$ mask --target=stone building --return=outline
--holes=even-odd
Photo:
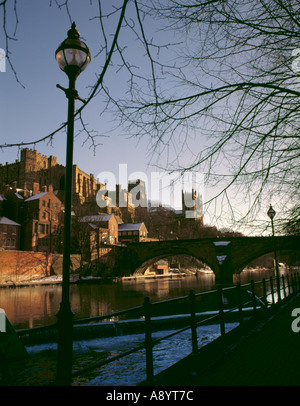
[[[130,197],[130,202],[133,207],[134,207],[135,211],[135,215],[140,216],[147,214],[148,208],[146,189],[146,186],[144,181],[140,179],[135,179],[137,180],[129,180],[128,183],[128,194]]]
[[[193,220],[198,222],[203,225],[203,208],[202,195],[198,194],[193,188],[191,193],[190,193],[182,191],[182,212],[184,216],[184,218],[189,219],[193,219]]]
[[[9,250],[18,250],[20,245],[20,228],[21,230],[20,224],[7,218],[7,217],[2,216],[1,218],[0,216],[0,249]]]
[[[62,191],[59,195],[60,199],[64,199],[65,177],[65,166],[57,163],[57,158],[51,155],[48,157],[35,150],[26,148],[21,150],[20,159],[12,163],[0,164],[0,193],[3,193],[7,185],[11,186],[15,183],[18,189],[23,190],[24,197],[30,197],[33,193],[33,189],[35,182],[41,188],[48,185],[52,185],[54,190]],[[99,187],[93,174],[88,174],[80,170],[77,165],[73,165],[73,187],[74,195],[78,198],[81,203],[95,198],[97,191]]]
[[[106,185],[101,184],[97,196],[97,203],[102,212],[106,212],[108,214],[114,213],[117,217],[119,216],[126,223],[134,222],[137,216],[139,218],[146,215],[148,210],[147,205],[147,199],[145,182],[140,179],[128,181],[128,190],[122,188],[121,184],[116,184],[116,190],[108,190]]]
[[[62,214],[62,203],[53,192],[53,188],[50,184],[47,191],[47,186],[43,186],[41,193],[37,188],[38,184],[34,182],[34,195],[24,200],[24,209],[21,240],[21,249],[29,251],[35,251],[52,252],[56,251],[59,243],[58,239],[59,233],[59,227],[62,222],[61,216]]]
[[[96,215],[84,216],[79,219],[79,222],[86,227],[80,226],[81,231],[88,233],[87,239],[84,239],[88,245],[87,249],[85,251],[85,258],[91,261],[96,261],[99,265],[104,263],[108,265],[113,266],[115,260],[114,253],[114,247],[118,242],[118,223],[115,214],[98,214]],[[81,238],[78,232],[77,232],[77,238]]]
[[[22,223],[23,219],[24,201],[24,197],[19,193],[17,188],[16,186],[16,182],[13,182],[12,188],[8,185],[6,185],[4,194],[3,199],[4,199],[3,204],[3,211],[4,215],[10,219],[19,223]]]
[[[83,223],[87,223],[92,226],[91,231],[95,232],[97,229],[100,230],[99,238],[100,242],[108,244],[118,244],[118,223],[116,218],[114,214],[97,214],[95,215],[85,216],[81,217],[79,221]]]
[[[148,231],[144,223],[143,222],[141,223],[137,223],[119,224],[118,229],[119,237],[119,241],[124,243],[129,242],[142,242],[147,240]]]

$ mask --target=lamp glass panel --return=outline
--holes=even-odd
[[[56,55],[56,59],[61,69],[64,70],[67,65],[70,65],[79,67],[81,71],[85,70],[90,61],[90,56],[84,51],[79,49],[73,48],[68,48],[58,52]]]
[[[61,70],[62,68],[63,72],[67,64],[65,59],[64,56],[63,50],[60,50],[60,51],[56,53],[56,59],[58,64]]]

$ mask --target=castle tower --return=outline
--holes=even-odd
[[[182,208],[183,214],[185,218],[193,219],[194,221],[198,221],[202,223],[203,225],[203,209],[202,196],[197,194],[196,192],[193,188],[191,193],[185,192],[182,189]]]

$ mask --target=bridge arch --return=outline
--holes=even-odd
[[[133,274],[135,275],[140,274],[144,274],[149,267],[154,264],[160,260],[166,259],[167,260],[174,257],[178,258],[182,260],[187,259],[185,260],[191,259],[195,260],[196,264],[200,266],[202,265],[202,268],[207,267],[213,272],[213,269],[208,265],[210,264],[206,263],[204,259],[188,254],[181,254],[177,253],[179,254],[169,254],[167,255],[161,254],[155,257],[150,258],[146,260],[140,265],[136,268]]]
[[[210,252],[205,245],[202,249],[198,245],[196,250],[194,245],[178,243],[178,244],[173,240],[169,240],[164,242],[138,243],[130,244],[129,248],[130,252],[131,272],[132,273],[144,266],[143,263],[148,264],[167,257],[180,255],[192,257],[205,264],[214,272],[217,270],[216,262],[214,261],[215,257],[212,257]]]
[[[119,264],[124,276],[132,274],[146,262],[170,256],[181,255],[191,256],[208,265],[214,272],[217,284],[233,284],[233,275],[239,272],[248,264],[255,259],[263,255],[274,251],[274,239],[271,237],[218,237],[216,238],[204,238],[185,240],[171,240],[151,242],[131,243],[121,249],[124,254],[122,259]],[[300,251],[300,236],[285,236],[283,237],[275,237],[278,252],[285,250],[295,250]]]
[[[234,274],[239,274],[249,265],[255,261],[257,261],[261,258],[268,255],[271,257],[274,257],[274,249],[270,249],[266,248],[259,251],[260,252],[255,252],[251,253],[248,257],[241,260],[238,266],[234,271]],[[298,253],[298,259],[295,260],[299,262],[300,264],[300,247],[296,247],[289,249],[285,247],[281,248],[279,246],[276,250],[277,252],[278,262],[285,262],[283,257],[291,256],[293,252],[294,253]],[[288,260],[289,264],[291,265],[292,260]]]

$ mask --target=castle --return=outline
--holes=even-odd
[[[0,249],[20,249],[28,251],[43,251],[52,252],[61,247],[61,227],[63,223],[64,208],[65,166],[57,163],[57,158],[51,155],[47,157],[32,149],[25,148],[21,150],[20,159],[12,163],[0,164]],[[171,210],[160,210],[162,207],[156,207],[157,211],[148,212],[146,188],[145,182],[140,179],[128,181],[128,189],[122,189],[121,185],[117,183],[114,191],[109,191],[105,185],[96,180],[93,174],[88,174],[73,165],[73,205],[74,214],[78,216],[87,215],[108,215],[108,218],[115,217],[115,224],[107,225],[105,233],[111,237],[117,242],[118,238],[117,229],[118,225],[124,223],[137,223],[142,224],[145,220],[151,229],[152,234],[158,233],[157,229],[162,227],[162,223],[166,222],[169,234],[176,232],[178,223],[182,222],[186,230],[193,228],[193,224],[198,226],[203,226],[202,198],[193,188],[192,193],[182,192],[182,213],[176,213]],[[128,229],[119,231],[132,236],[133,231]],[[105,234],[102,227],[102,238]],[[83,228],[81,222],[79,228]],[[160,220],[156,222],[155,217]],[[164,215],[160,218],[160,214]]]
[[[6,185],[14,185],[19,189],[23,190],[24,197],[29,197],[34,193],[34,189],[38,183],[41,190],[43,186],[52,185],[54,190],[64,192],[65,178],[65,166],[57,163],[57,158],[51,155],[48,157],[35,150],[26,148],[21,150],[20,159],[12,163],[0,164],[0,193],[4,193]],[[80,203],[84,203],[95,198],[97,192],[100,187],[97,182],[93,174],[88,174],[78,168],[77,165],[73,165],[73,194],[78,197]],[[59,198],[64,201],[64,193],[59,193]]]

